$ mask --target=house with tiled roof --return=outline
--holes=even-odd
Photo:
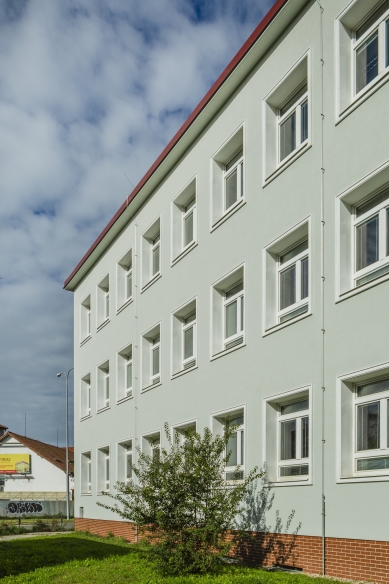
[[[66,450],[62,448],[27,437],[8,430],[5,426],[0,426],[0,500],[34,501],[39,500],[66,501]],[[69,467],[71,496],[74,486],[73,481],[74,473],[73,452],[69,448]],[[1,428],[6,429],[2,435]]]

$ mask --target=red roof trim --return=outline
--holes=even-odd
[[[66,287],[99,244],[114,224],[167,156],[187,130],[201,113],[212,98],[248,52],[288,0],[277,0],[253,32],[221,74],[204,97],[190,115],[156,160],[122,205],[108,224],[100,234],[69,276],[64,283],[64,287]]]

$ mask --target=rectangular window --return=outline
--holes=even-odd
[[[91,452],[85,452],[81,454],[81,494],[91,494],[92,484],[91,461]]]
[[[225,211],[226,211],[239,200],[243,197],[243,148],[241,148],[225,163],[224,178],[225,200]]]
[[[155,432],[155,433],[142,437],[142,452],[147,455],[154,459],[159,456],[160,449],[161,445],[160,432]]]
[[[239,480],[243,479],[244,471],[244,419],[243,412],[239,414],[233,414],[226,420],[226,424],[230,424],[232,426],[237,426],[236,430],[230,437],[227,443],[226,452],[229,457],[225,471],[225,477],[227,481],[234,480]]]
[[[161,382],[161,326],[158,324],[142,335],[141,343],[142,347],[142,389],[148,388]]]
[[[172,357],[172,371],[173,375],[192,368],[196,365],[197,341],[196,326],[196,298],[173,313],[172,326],[172,346],[173,350]]]
[[[109,361],[106,361],[97,368],[97,411],[101,410],[110,406],[110,372]]]
[[[195,214],[195,210],[196,200],[194,196],[189,203],[184,207],[183,216],[183,241],[184,249],[194,241],[194,234]]]
[[[159,216],[148,229],[143,234],[141,239],[142,253],[142,261],[141,259],[142,267],[141,279],[142,281],[142,290],[146,288],[161,275],[161,220]],[[132,284],[132,274],[131,276],[131,286]]]
[[[132,440],[128,440],[122,442],[118,444],[118,453],[117,470],[118,474],[116,479],[121,482],[128,483],[133,477],[132,467],[133,463],[133,455]]]
[[[243,280],[237,284],[235,284],[225,292],[225,297],[224,301],[225,309],[225,348],[227,349],[244,341],[242,335],[244,328],[244,291]]]
[[[133,358],[132,343],[131,343],[119,352],[118,351],[117,360],[117,378],[118,382],[117,393],[117,399],[118,401],[132,396],[133,392]]]
[[[159,383],[160,379],[160,336],[159,334],[152,340],[152,360],[151,358],[152,368],[151,378],[153,384]]]
[[[389,270],[389,247],[388,243],[389,231],[388,223],[389,221],[389,187],[387,187],[364,202],[355,206],[354,213],[355,255],[355,285],[359,286],[388,272]]]
[[[90,337],[91,333],[91,295],[88,295],[81,305],[81,342],[85,340]]]
[[[302,86],[280,107],[278,123],[279,125],[279,161],[281,162],[291,154],[302,144],[308,139],[308,89],[307,82],[304,82]]]
[[[91,377],[89,373],[81,379],[81,418],[91,415]]]
[[[117,308],[119,309],[131,299],[133,294],[133,275],[132,252],[131,248],[119,261],[117,265]]]
[[[361,385],[356,384],[354,393],[355,423],[356,430],[355,441],[355,455],[354,453],[355,465],[354,472],[377,471],[385,470],[389,468],[388,462],[389,458],[389,432],[388,421],[389,411],[388,407],[389,397],[389,378],[376,381]]]
[[[309,399],[304,398],[299,401],[279,405],[279,475],[279,479],[290,479],[290,477],[309,475],[309,466],[308,462],[309,454]]]
[[[109,492],[110,488],[110,450],[109,446],[98,449],[98,493],[101,494],[105,492]]]
[[[308,307],[307,299],[309,294],[309,261],[308,240],[304,240],[279,256],[278,266],[279,278],[278,276],[279,288],[279,322],[281,323],[307,311]]]
[[[214,355],[241,345],[244,343],[245,318],[244,291],[244,266],[241,266],[228,274],[217,282],[212,285],[212,354]]]
[[[109,281],[109,274],[98,284],[97,291],[97,327],[101,326],[104,323],[109,320],[110,312],[110,301],[109,288],[110,290]]]
[[[183,255],[190,251],[196,242],[197,236],[197,209],[196,186],[196,178],[193,178],[188,184],[172,201],[172,262],[174,262]]]
[[[195,338],[196,324],[196,313],[195,311],[183,319],[183,365],[184,369],[186,369],[193,366],[195,362],[195,350],[196,342]]]
[[[158,233],[152,241],[151,252],[152,259],[151,264],[152,268],[151,277],[154,277],[160,270],[160,233]]]

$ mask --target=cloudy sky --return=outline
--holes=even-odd
[[[56,372],[71,369],[73,361],[72,293],[62,290],[63,282],[132,189],[124,173],[135,186],[274,2],[270,0],[1,0],[0,5],[0,408],[0,423],[19,433],[24,433],[24,417],[27,413],[27,436],[56,444],[58,428],[60,446],[65,443],[65,379],[56,377]],[[73,391],[73,377],[70,373],[70,386]]]

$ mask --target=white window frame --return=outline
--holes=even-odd
[[[162,383],[162,328],[160,321],[141,335],[141,392],[146,391],[158,386]],[[159,374],[153,374],[153,352],[158,347],[159,349]],[[159,342],[155,343],[155,339],[159,336],[160,338]]]
[[[134,387],[134,373],[133,350],[134,346],[133,342],[131,342],[117,352],[117,403],[121,403],[123,401],[133,397]],[[132,365],[132,382],[130,387],[128,387],[128,366]]]
[[[358,405],[389,399],[388,392],[375,393],[358,399],[356,387],[389,378],[389,363],[384,363],[338,377],[336,385],[336,483],[363,482],[372,482],[389,481],[389,469],[378,470],[357,471],[356,460],[363,459],[389,456],[389,447],[383,446],[386,442],[387,416],[383,411],[380,416],[382,421],[385,416],[385,423],[380,429],[380,449],[374,450],[357,451],[357,409]]]
[[[186,440],[186,434],[190,429],[197,433],[197,420],[191,420],[180,424],[172,425],[172,438],[174,443],[177,435],[179,439],[179,446],[183,446]]]
[[[80,420],[87,418],[91,416],[91,373],[89,372],[83,376],[80,381],[81,382],[80,393],[80,413],[81,411]],[[85,409],[83,404],[85,404]]]
[[[183,324],[182,328],[183,332],[182,339],[182,357],[183,369],[188,369],[186,368],[193,367],[196,363],[196,358],[197,336],[197,317],[196,310],[195,310],[183,319]],[[189,357],[185,359],[185,332],[193,327],[193,354]],[[193,316],[194,315],[194,319],[187,323],[185,322]]]
[[[128,484],[132,478],[133,473],[132,472],[134,450],[133,447],[133,440],[130,438],[124,440],[120,440],[117,444],[117,464],[116,469],[117,473],[116,480]],[[122,474],[126,475],[126,472],[128,468],[128,458],[131,457],[131,477],[125,476],[124,481]],[[124,473],[120,472],[124,470]]]
[[[177,309],[172,314],[172,321],[171,328],[172,332],[171,343],[171,377],[173,378],[193,370],[198,367],[197,358],[197,296]],[[185,340],[184,331],[193,327],[194,330],[193,335],[193,355],[185,360]],[[193,315],[195,313],[195,319],[188,323],[184,322]]]
[[[161,433],[160,429],[150,432],[141,436],[141,440],[142,450],[143,453],[152,457],[155,449],[157,448],[160,449],[162,445],[161,442]]]
[[[246,200],[245,178],[246,166],[245,158],[246,154],[244,122],[232,133],[211,159],[212,188],[211,207],[211,232],[218,227],[241,207],[245,204]],[[235,170],[237,168],[237,200],[226,209],[226,180]],[[229,170],[226,168],[231,160],[242,150],[242,155]]]
[[[187,184],[172,200],[171,205],[171,265],[173,266],[191,251],[197,244],[197,208],[198,204],[197,191],[197,176],[194,176]],[[185,219],[193,212],[193,237],[192,241],[185,245]],[[194,203],[188,210],[187,207],[193,200]]]
[[[307,385],[263,398],[262,419],[262,435],[263,460],[267,467],[268,481],[271,486],[282,486],[311,485],[313,481],[313,438],[313,424],[312,385]],[[308,417],[309,421],[308,458],[301,459],[281,460],[281,423],[289,419],[296,419],[299,418]],[[300,412],[296,412],[283,416],[281,414],[281,406],[301,401],[307,399],[309,400],[309,408]],[[308,464],[308,475],[303,475],[280,477],[280,468],[284,466],[299,466]],[[299,453],[296,447],[296,455]]]
[[[308,311],[310,299],[310,251],[308,238],[304,238],[303,240],[299,241],[279,254],[277,264],[277,289],[278,321],[280,324],[288,321],[282,321],[282,318],[306,305]],[[296,266],[296,302],[282,309],[280,308],[281,300],[281,274],[295,264]],[[300,298],[302,294],[301,277],[302,272],[301,267],[302,261],[308,258],[308,296],[304,298]],[[305,241],[308,241],[308,248],[289,260],[282,264],[281,263],[281,257]]]
[[[288,405],[291,403],[303,401],[299,399],[296,399],[291,402],[284,404],[278,404],[278,430],[277,428],[278,443],[277,479],[280,481],[305,480],[300,477],[309,477],[309,464],[310,456],[306,457],[302,457],[301,448],[301,436],[302,432],[301,427],[303,418],[308,418],[310,425],[309,412],[309,406],[304,410],[287,414],[282,414],[282,405]],[[294,421],[292,420],[296,420],[296,457],[293,459],[281,459],[282,440],[281,433],[282,422]],[[294,466],[296,467],[308,465],[308,471],[307,475],[289,476],[281,477],[281,468],[289,466]],[[308,452],[310,449],[310,444],[308,439]]]
[[[159,275],[161,270],[160,271],[161,265],[161,236],[159,231],[152,240],[152,242],[150,250],[151,256],[150,263],[151,269],[150,280],[153,279]],[[158,249],[158,268],[154,273],[154,254],[157,249]]]
[[[111,475],[112,467],[111,469],[110,451],[111,453],[110,445],[106,445],[98,447],[97,452],[97,495],[103,495],[110,492],[111,480]]]
[[[337,91],[336,110],[336,123],[340,122],[373,93],[389,80],[389,63],[385,63],[385,21],[389,16],[389,10],[376,18],[369,28],[362,34],[360,38],[356,40],[356,32],[360,28],[379,10],[382,4],[381,0],[353,0],[341,13],[335,21],[336,87]],[[380,28],[378,38],[378,75],[357,93],[356,78],[356,51],[374,32]]]
[[[80,343],[81,345],[91,338],[91,294],[88,294],[87,296],[81,304],[80,321]]]
[[[142,246],[141,277],[142,284],[141,293],[147,289],[157,280],[162,276],[162,227],[161,216],[158,216],[144,232],[141,239]],[[153,274],[153,267],[154,253],[157,248],[159,249],[159,269]]]
[[[109,359],[107,359],[97,367],[97,398],[96,403],[97,413],[104,411],[110,407],[111,392],[110,369],[110,363]]]
[[[237,429],[237,460],[238,464],[233,466],[232,465],[226,466],[224,470],[225,476],[225,480],[232,483],[241,482],[239,478],[234,481],[227,479],[227,474],[235,472],[238,465],[240,467],[238,472],[242,472],[245,476],[245,464],[247,460],[247,428],[246,405],[242,403],[242,405],[218,412],[211,415],[211,427],[214,435],[223,436],[227,420],[230,419],[231,425],[234,425],[234,418],[243,416],[243,423]],[[242,432],[243,434],[243,462],[241,459],[241,449]]]
[[[245,327],[247,308],[246,288],[245,284],[246,280],[246,265],[243,263],[211,285],[211,305],[212,325],[211,360],[218,358],[242,347],[246,345],[246,336]],[[226,307],[237,299],[238,320],[238,324],[243,321],[243,330],[237,331],[238,332],[226,339]],[[226,295],[231,289],[243,282],[243,290],[227,300]],[[242,301],[243,303],[243,320],[241,316]]]
[[[265,97],[262,104],[263,114],[263,183],[263,188],[273,180],[300,156],[306,152],[312,145],[312,121],[311,76],[311,56],[309,48],[292,66],[282,78]],[[287,156],[280,160],[280,125],[296,110],[296,148]],[[308,119],[307,138],[301,142],[301,104],[307,101],[307,113]],[[281,117],[281,109],[288,103],[304,84],[307,84],[307,90]]]
[[[151,347],[150,348],[151,352],[151,356],[150,363],[151,367],[150,376],[151,380],[151,384],[154,385],[160,382],[161,372],[161,336],[159,332],[154,338],[151,343]],[[158,372],[154,374],[154,351],[158,351]]]
[[[183,209],[182,220],[182,232],[183,246],[184,246],[182,251],[185,252],[188,248],[192,246],[195,241],[196,225],[197,212],[196,211],[196,195],[194,194],[192,198]],[[185,245],[184,243],[185,239],[185,220],[192,214],[193,216],[193,235],[192,240]]]
[[[81,469],[80,470],[80,475],[81,479],[80,484],[80,492],[81,496],[90,495],[92,494],[92,479],[91,450],[81,452],[80,465]],[[84,485],[88,486],[86,490],[83,489]]]
[[[119,312],[131,302],[133,298],[134,281],[133,266],[133,251],[132,246],[120,259],[117,263],[117,312]],[[129,278],[131,275],[131,293],[129,294],[128,286]]]
[[[263,337],[311,315],[312,311],[312,273],[311,250],[312,246],[311,217],[307,217],[284,233],[279,237],[263,248],[262,283]],[[280,265],[280,257],[297,246],[308,239],[308,249],[303,251],[300,256],[290,259],[290,265],[308,256],[308,296],[280,311],[280,274],[288,263]],[[294,311],[298,311],[307,304],[307,310],[293,315]],[[281,322],[282,318],[289,314],[293,316]],[[297,286],[301,286],[301,279],[299,276],[298,282]]]
[[[378,261],[363,269],[356,272],[356,252],[355,239],[356,235],[355,228],[358,223],[369,216],[375,214],[373,209],[364,216],[356,218],[356,208],[389,187],[389,161],[380,166],[336,197],[335,236],[335,248],[336,252],[335,263],[336,302],[342,301],[356,294],[360,293],[389,279],[389,257],[382,257]],[[364,283],[357,285],[357,280],[369,275],[373,276]],[[380,229],[380,237],[384,238],[384,230]],[[382,251],[385,245],[380,245]],[[382,268],[384,273],[379,273]],[[385,202],[381,205],[385,206]]]
[[[109,272],[100,282],[97,287],[97,312],[96,316],[97,320],[97,330],[99,330],[104,326],[110,321],[110,277]]]

